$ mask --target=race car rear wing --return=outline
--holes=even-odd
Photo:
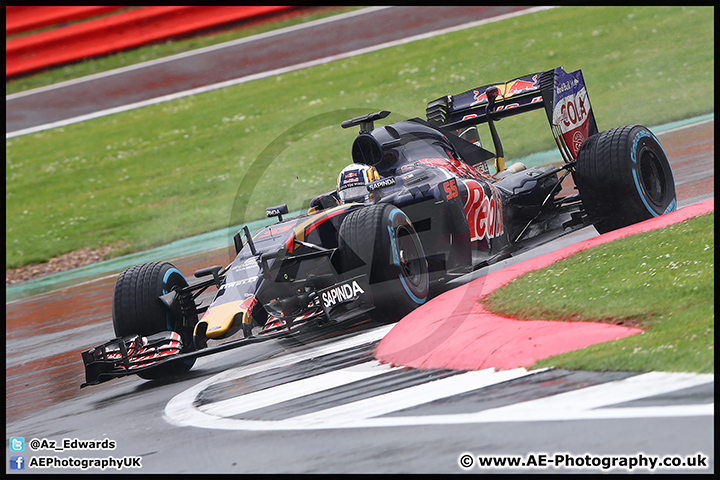
[[[429,102],[426,108],[427,121],[448,131],[455,131],[483,123],[488,123],[492,132],[494,129],[492,121],[538,109],[544,108],[559,150],[566,163],[575,160],[581,143],[590,136],[599,132],[590,104],[581,69],[567,74],[561,66],[554,69],[522,76],[508,82],[484,85],[456,95],[448,95]]]

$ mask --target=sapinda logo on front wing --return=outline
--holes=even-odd
[[[467,218],[470,231],[471,241],[478,241],[495,237],[504,233],[501,203],[493,185],[489,185],[492,193],[488,199],[482,184],[474,180],[462,180],[468,191],[468,195],[464,207],[464,212]]]
[[[323,304],[326,308],[330,308],[339,303],[343,303],[353,301],[359,298],[359,295],[366,293],[355,280],[351,282],[332,287],[322,292],[321,297]]]

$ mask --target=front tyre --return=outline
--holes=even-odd
[[[197,322],[197,314],[189,308],[182,309],[182,315],[173,314],[158,297],[173,291],[177,291],[188,286],[186,279],[178,269],[168,262],[151,262],[132,267],[124,271],[118,278],[115,285],[112,307],[113,324],[116,336],[120,337],[137,334],[147,336],[170,330],[179,333],[183,339],[183,343],[187,344],[188,332]],[[174,362],[139,372],[138,376],[147,379],[154,379],[189,371],[196,360],[191,359],[180,362]]]
[[[370,315],[374,320],[384,323],[395,322],[418,306],[424,304],[428,297],[429,285],[428,265],[422,245],[416,232],[408,217],[399,209],[389,204],[376,204],[354,211],[344,219],[339,232],[339,247],[340,263],[347,276],[352,276],[363,273],[368,276],[375,307]]]
[[[582,200],[591,221],[600,234],[630,225],[675,210],[677,204],[674,178],[666,155],[658,140],[646,127],[639,125],[627,125],[602,132],[587,139],[579,149],[575,179]]]

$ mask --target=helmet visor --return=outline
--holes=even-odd
[[[339,191],[340,198],[343,203],[356,202],[365,202],[367,198],[368,192],[366,186],[363,184],[355,186],[349,187]]]

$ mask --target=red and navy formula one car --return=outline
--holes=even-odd
[[[268,208],[267,215],[279,221],[252,234],[246,226],[235,235],[236,258],[229,265],[206,268],[194,273],[201,280],[191,286],[176,267],[166,262],[147,263],[127,269],[117,278],[112,310],[116,339],[82,353],[88,386],[133,373],[149,380],[186,372],[200,356],[335,323],[368,317],[381,322],[394,322],[428,300],[432,287],[592,223],[601,234],[676,209],[675,182],[666,156],[657,138],[644,126],[630,125],[599,132],[580,70],[568,74],[560,67],[503,83],[486,85],[454,96],[444,96],[427,104],[426,119],[415,118],[376,128],[374,124],[390,113],[385,110],[344,121],[342,128],[360,126],[351,151],[354,165],[343,170],[337,190],[313,198],[307,214],[285,219],[287,205]],[[494,123],[498,119],[543,108],[564,162],[560,165],[528,168],[517,162],[506,168],[503,148]],[[481,146],[477,126],[483,124],[489,129],[493,150]],[[209,305],[197,304],[201,293],[212,287],[218,289]],[[569,176],[575,183],[571,194],[561,196],[563,181]],[[361,190],[358,202],[344,195],[349,184]]]

